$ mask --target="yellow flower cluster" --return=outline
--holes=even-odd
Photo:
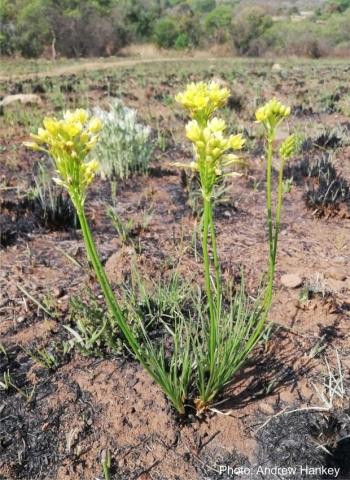
[[[223,169],[237,163],[241,163],[238,157],[232,153],[226,153],[231,150],[238,150],[242,148],[245,142],[241,135],[235,135],[225,136],[225,132],[227,127],[225,121],[216,117],[211,118],[212,113],[218,108],[224,106],[229,96],[229,91],[214,82],[207,84],[203,82],[196,83],[192,83],[187,87],[186,91],[177,95],[176,100],[189,110],[193,119],[186,125],[186,136],[193,142],[195,156],[194,161],[189,164],[175,163],[174,165],[180,167],[189,168],[199,173],[200,178],[204,195],[210,195],[218,177],[223,174]]]
[[[222,175],[222,168],[237,162],[238,157],[233,154],[229,154],[223,155],[229,150],[238,150],[242,148],[245,142],[241,135],[231,135],[225,138],[224,133],[227,127],[224,120],[214,117],[208,121],[205,127],[201,128],[196,119],[188,123],[186,127],[186,136],[194,143],[196,163],[193,161],[192,168],[199,171],[199,163],[201,159],[205,159],[205,161],[208,165],[209,169],[213,169],[217,175]]]
[[[273,128],[282,120],[290,115],[291,111],[291,108],[283,105],[282,103],[275,99],[272,99],[263,106],[256,110],[256,119],[258,123],[263,123],[268,129]]]
[[[59,120],[53,117],[46,117],[43,121],[44,128],[39,128],[37,134],[30,134],[33,141],[24,143],[29,148],[46,152],[53,158],[58,176],[55,181],[66,188],[73,197],[79,195],[83,202],[88,187],[92,181],[98,168],[98,163],[95,159],[85,162],[87,156],[98,140],[98,134],[102,127],[102,123],[97,117],[90,117],[87,111],[82,109],[78,109],[72,112],[67,110],[63,115],[63,118]]]
[[[203,122],[217,109],[225,105],[230,95],[229,90],[220,86],[217,82],[212,81],[208,83],[202,82],[189,84],[184,92],[178,93],[175,98],[178,103],[188,110],[192,117],[197,119],[198,121]]]

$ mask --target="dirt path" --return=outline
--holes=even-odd
[[[104,70],[112,68],[125,67],[132,67],[141,64],[147,64],[165,62],[163,63],[178,62],[194,62],[206,60],[207,62],[220,60],[220,58],[214,57],[208,57],[204,58],[200,57],[196,58],[186,57],[170,57],[166,58],[158,57],[153,58],[143,59],[137,59],[117,60],[105,62],[99,62],[95,61],[78,64],[57,66],[48,71],[38,72],[36,73],[30,72],[26,74],[12,75],[0,75],[0,81],[4,81],[16,79],[17,80],[34,79],[48,77],[52,77],[64,75],[68,75],[97,70]]]

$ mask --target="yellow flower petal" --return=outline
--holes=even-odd
[[[95,117],[93,117],[90,121],[88,128],[89,132],[93,133],[97,133],[101,130],[103,125],[101,120],[99,118]]]
[[[198,122],[195,120],[191,120],[186,126],[186,134],[187,138],[191,140],[192,142],[196,142],[201,139],[202,132],[201,127],[200,129]]]

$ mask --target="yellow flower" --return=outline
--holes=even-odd
[[[211,132],[221,132],[225,131],[226,127],[226,124],[224,120],[216,117],[215,117],[209,121],[208,124],[208,128],[209,128]]]
[[[184,92],[177,94],[175,98],[178,103],[182,104],[185,108],[189,110],[190,114],[200,122],[205,122],[215,110],[225,105],[230,94],[228,89],[220,86],[217,82],[212,81],[208,83],[202,82],[194,83],[190,83]]]
[[[66,111],[63,115],[63,119],[59,120],[55,118],[49,117],[44,118],[43,122],[44,128],[39,128],[37,135],[30,135],[34,141],[25,143],[25,145],[35,150],[42,150],[47,152],[54,160],[58,176],[55,180],[58,184],[63,186],[68,190],[72,197],[73,201],[80,203],[84,201],[86,195],[87,187],[91,184],[98,167],[97,160],[85,161],[87,156],[98,140],[98,133],[102,127],[102,122],[98,119],[94,117],[90,118],[88,112],[82,109],[72,111]]]
[[[86,186],[89,186],[93,179],[99,167],[99,163],[95,160],[91,160],[90,162],[83,164],[82,170],[83,180]]]
[[[87,111],[83,109],[77,109],[73,112],[69,111],[65,111],[63,116],[64,120],[68,121],[69,122],[78,122],[84,124],[88,121],[89,117],[89,115]]]
[[[100,132],[100,131],[102,128],[102,123],[100,119],[96,117],[95,117],[91,119],[91,120],[88,127],[89,132],[94,133],[94,134]]]
[[[186,126],[186,136],[193,142],[194,150],[194,160],[190,164],[174,163],[175,167],[188,168],[199,173],[202,189],[203,196],[210,196],[216,181],[217,177],[223,175],[223,169],[237,163],[242,163],[240,159],[236,156],[227,152],[230,150],[237,150],[242,148],[244,144],[244,140],[241,135],[237,135],[225,136],[226,124],[224,120],[216,117],[211,118],[213,112],[220,107],[224,106],[229,96],[229,91],[215,82],[206,83],[201,82],[189,84],[184,92],[179,93],[176,97],[176,101],[183,105],[190,113],[193,118]]]
[[[200,139],[202,134],[202,130],[196,120],[191,120],[186,126],[186,135],[188,139],[194,142],[196,142]]]
[[[291,112],[291,108],[283,105],[282,103],[275,99],[272,99],[263,106],[257,109],[256,114],[255,112],[256,119],[258,123],[262,123],[268,128],[275,127],[279,123],[285,118],[289,116]]]
[[[186,133],[188,138],[193,142],[194,148],[195,160],[189,164],[179,163],[175,163],[172,165],[183,168],[189,168],[193,171],[199,172],[201,177],[201,181],[207,184],[207,191],[210,191],[214,185],[217,177],[223,175],[223,169],[242,162],[237,156],[226,152],[229,150],[237,150],[242,148],[244,144],[244,140],[241,135],[232,135],[227,138],[224,134],[226,127],[225,121],[215,117],[207,122],[204,128],[200,126],[197,120],[193,120],[188,123],[186,127]]]
[[[69,137],[74,137],[81,133],[83,128],[82,124],[80,122],[76,122],[74,123],[63,123],[62,126],[62,131],[66,133]]]
[[[60,127],[60,122],[55,119],[56,118],[49,117],[45,117],[43,121],[43,124],[47,133],[54,135],[57,133]],[[42,134],[44,133],[44,132],[41,128]]]
[[[230,147],[234,150],[238,150],[242,149],[245,143],[245,138],[244,140],[241,134],[237,134],[239,135],[233,135],[229,137]]]

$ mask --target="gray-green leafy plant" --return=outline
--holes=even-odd
[[[151,131],[149,127],[138,122],[136,111],[127,107],[119,100],[116,100],[111,104],[109,112],[98,108],[94,109],[94,115],[101,119],[103,123],[103,129],[100,134],[100,138],[93,154],[99,161],[103,175],[110,179],[124,179],[138,173],[143,174],[147,173],[149,166],[150,159],[153,149],[153,145],[150,138]]]

